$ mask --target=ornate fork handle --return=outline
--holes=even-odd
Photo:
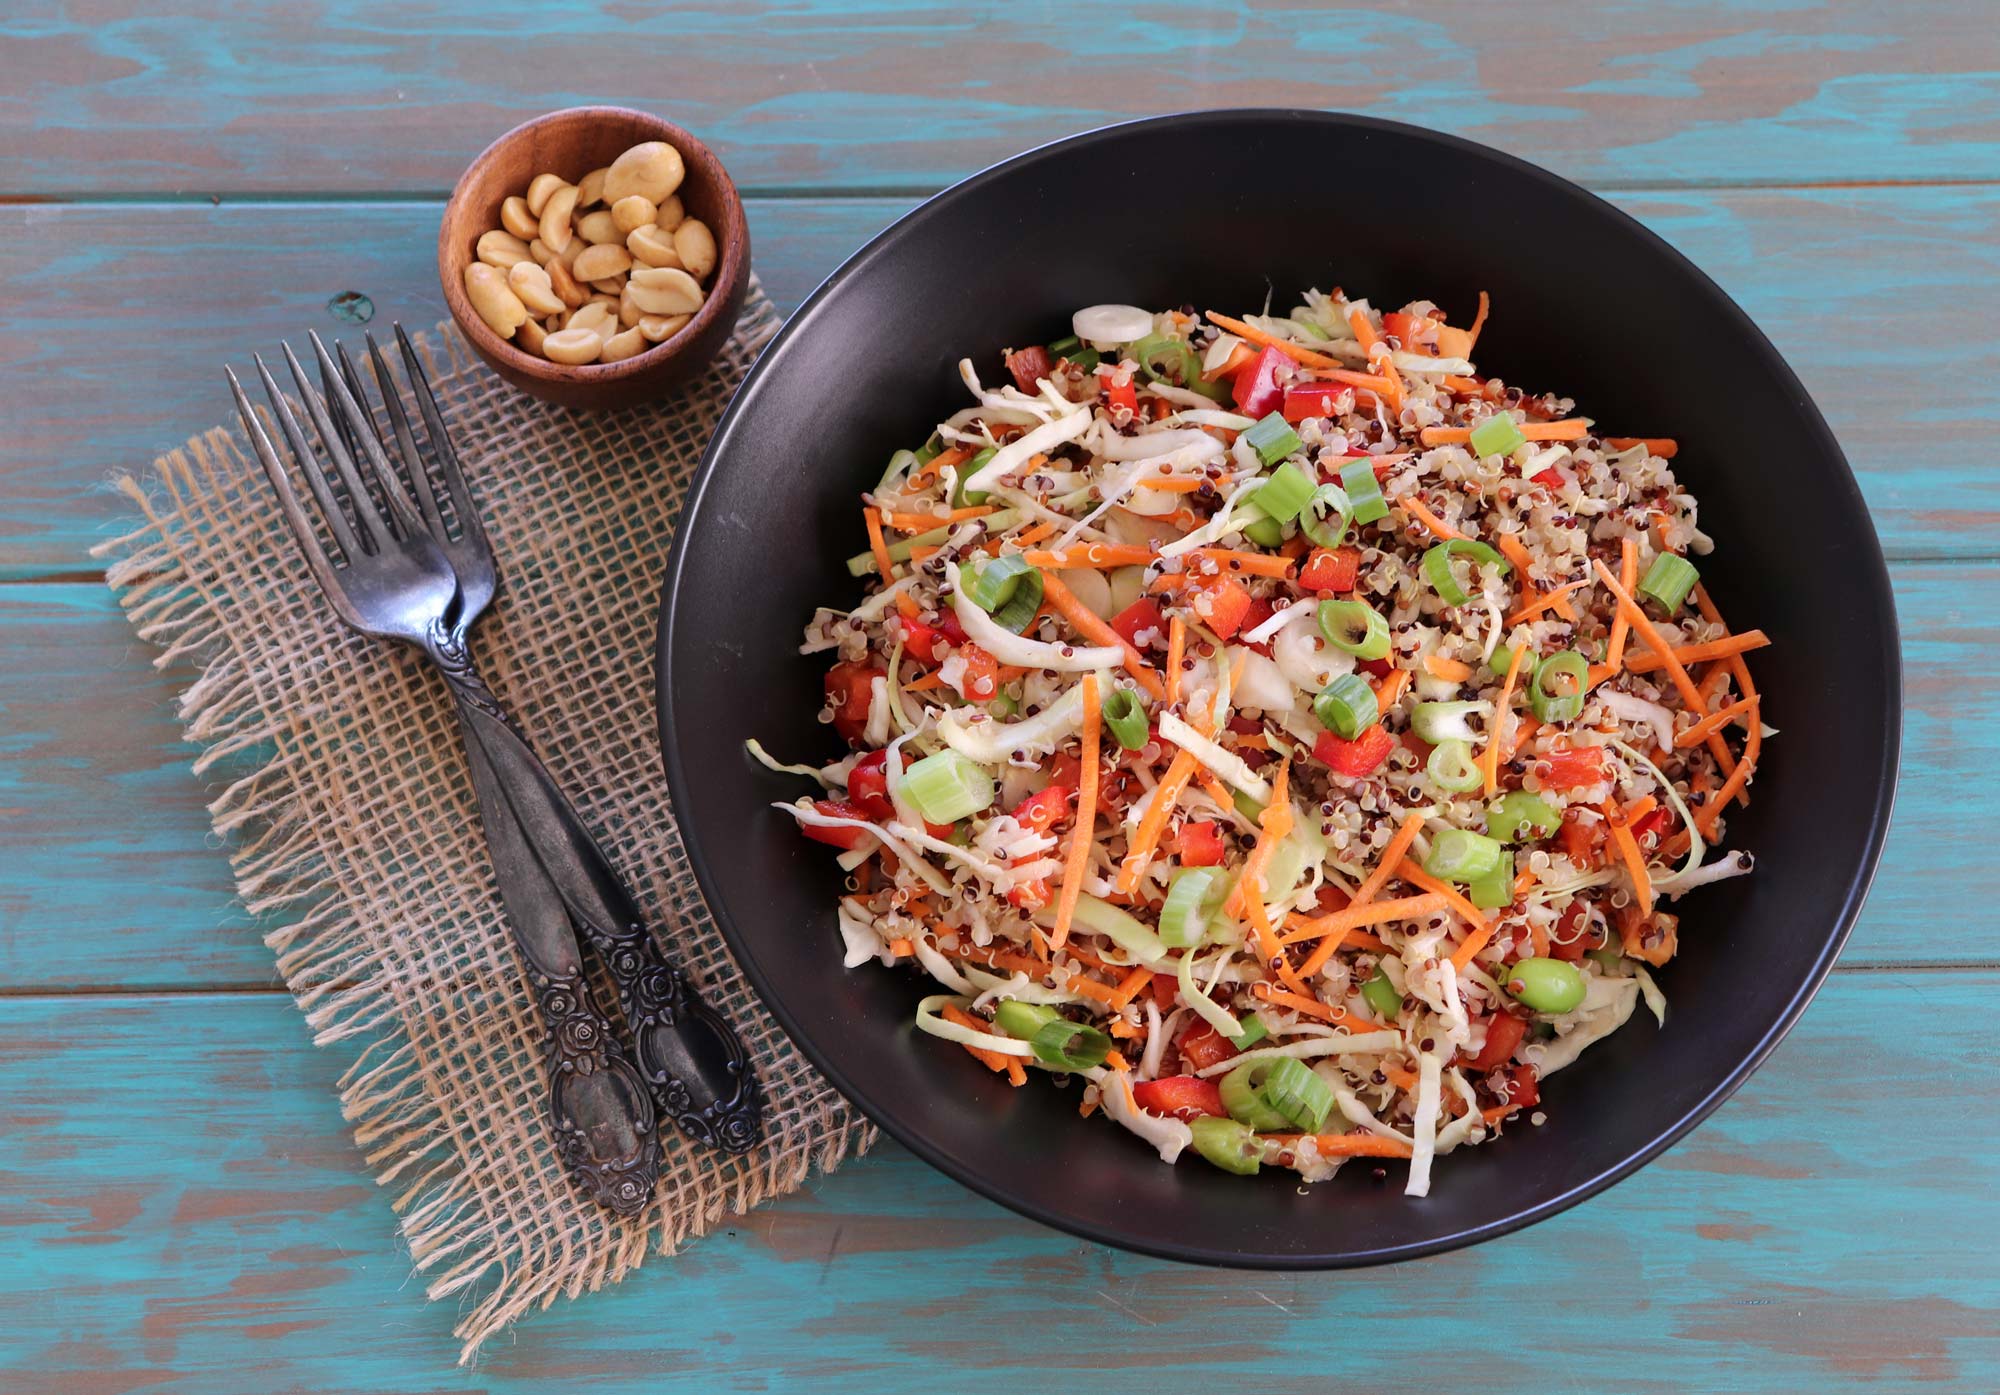
[[[614,979],[635,1047],[639,1074],[651,1088],[659,1112],[694,1139],[736,1154],[747,1151],[759,1141],[761,1104],[746,1050],[734,1029],[697,994],[678,967],[663,954],[622,881],[524,735],[474,669],[464,635],[437,632],[425,646],[452,690],[468,741],[479,745],[528,845],[559,894],[573,922],[599,951]]]

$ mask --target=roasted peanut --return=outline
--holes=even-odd
[[[623,234],[618,229],[611,211],[601,209],[576,219],[576,231],[587,241],[593,244],[622,242]]]
[[[483,321],[501,337],[511,339],[528,316],[525,306],[509,288],[500,272],[485,262],[473,262],[466,267],[464,274],[465,289],[470,302]]]
[[[693,316],[684,314],[672,316],[641,316],[637,326],[646,339],[656,343],[663,341],[676,333],[690,321]]]
[[[519,262],[528,260],[530,255],[528,245],[502,229],[493,229],[482,234],[476,244],[475,251],[479,260],[504,272]]]
[[[528,243],[530,256],[537,265],[546,267],[551,260],[555,259],[555,255],[537,236]]]
[[[674,194],[659,204],[655,221],[657,226],[670,233],[677,229],[685,219],[686,215],[679,194]]]
[[[657,205],[675,192],[684,178],[684,164],[678,151],[664,142],[652,141],[635,145],[621,154],[608,169],[603,189],[603,198],[612,205],[630,195],[642,195]]]
[[[539,227],[541,240],[560,255],[570,244],[574,236],[571,220],[577,197],[576,186],[565,184],[551,193],[544,204],[540,217]]]
[[[636,228],[626,236],[625,245],[635,260],[648,266],[682,268],[682,263],[671,236],[655,226]]]
[[[686,271],[697,280],[705,280],[714,270],[717,259],[716,242],[709,228],[701,220],[690,218],[683,222],[673,234],[675,248]]]
[[[641,313],[631,298],[631,289],[629,283],[621,291],[618,307],[619,323],[626,328],[630,328],[637,324]]]
[[[533,315],[541,316],[559,312],[564,309],[565,303],[553,290],[551,277],[546,270],[532,262],[524,261],[518,263],[509,270],[507,280],[509,288]]]
[[[548,273],[552,288],[564,305],[573,308],[582,305],[588,298],[587,294],[570,271],[564,260],[557,256],[544,266],[544,270]]]
[[[612,207],[611,212],[620,240],[636,228],[655,224],[658,206],[641,195],[629,195]]]
[[[602,353],[605,340],[589,329],[566,329],[547,335],[542,346],[544,355],[552,361],[569,365],[580,365],[596,361]]]
[[[605,178],[609,171],[609,167],[601,167],[586,174],[578,185],[579,191],[578,208],[591,208],[602,201]]]
[[[629,270],[633,261],[626,248],[619,243],[607,242],[590,246],[580,254],[570,269],[579,280],[595,282]]]
[[[691,314],[700,308],[704,299],[702,288],[687,272],[673,268],[639,268],[631,275],[629,283],[633,300],[645,314],[665,316]]]
[[[601,357],[603,362],[613,362],[632,357],[650,347],[640,331],[635,326],[615,334],[605,341]]]
[[[510,196],[503,201],[501,209],[501,221],[504,228],[516,237],[525,241],[535,238],[538,233],[538,220],[529,209],[525,199],[520,196]]]
[[[520,325],[514,338],[515,345],[537,355],[542,354],[547,332],[542,323],[531,317]]]
[[[525,198],[530,214],[539,220],[549,198],[559,187],[563,187],[566,182],[553,173],[545,173],[537,176],[531,182]]]
[[[619,329],[615,301],[605,300],[591,302],[572,312],[565,323],[564,332],[585,330],[603,339],[608,338]]]

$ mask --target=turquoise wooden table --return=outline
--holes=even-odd
[[[2000,32],[1989,3],[1404,3],[1384,12],[1160,3],[557,5],[502,0],[231,6],[215,0],[17,0],[0,19],[0,423],[0,1388],[10,1392],[945,1389],[964,1371],[994,1389],[1411,1388],[1650,1390],[2000,1389],[1999,862],[1990,852],[2000,799],[1985,767],[2000,756],[2000,349]],[[228,881],[169,701],[87,557],[120,509],[101,481],[227,414],[218,364],[332,319],[329,298],[359,290],[386,321],[442,317],[431,253],[442,193],[481,144],[526,114],[596,99],[652,108],[703,133],[742,181],[765,284],[789,308],[858,244],[931,190],[1026,145],[1121,117],[1206,105],[1285,104],[1353,109],[1440,127],[1506,148],[1598,189],[1684,250],[1739,299],[1801,373],[1853,459],[1890,556],[1906,640],[1908,708],[1902,799],[1880,878],[1844,960],[1794,1034],[1734,1101],[1655,1166],[1559,1219],[1469,1252],[1353,1275],[1234,1275],[1139,1259],[1064,1237],[981,1201],[890,1145],[607,1291],[532,1317],[458,1370],[449,1305],[427,1305],[334,1104],[334,1060],[314,1051]]]

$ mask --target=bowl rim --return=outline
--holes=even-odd
[[[1430,1256],[1497,1238],[1560,1213],[1619,1183],[1682,1139],[1732,1096],[1778,1046],[1816,996],[1851,934],[1877,871],[1897,792],[1904,709],[1899,625],[1886,560],[1854,472],[1818,408],[1778,350],[1725,290],[1669,242],[1608,201],[1575,183],[1502,150],[1429,128],[1345,112],[1292,108],[1229,108],[1178,113],[1119,122],[1045,142],[969,175],[896,219],[845,260],[816,287],[759,356],[718,423],[689,486],[676,532],[695,516],[755,386],[828,297],[865,270],[879,249],[947,206],[1028,165],[1120,140],[1133,132],[1291,120],[1325,129],[1391,135],[1494,161],[1514,174],[1564,198],[1581,197],[1598,205],[1707,289],[1733,329],[1807,410],[1811,447],[1838,466],[1825,486],[1843,492],[1843,502],[1868,524],[1868,554],[1852,560],[1882,602],[1886,621],[1873,657],[1888,715],[1867,819],[1865,852],[1847,879],[1834,923],[1806,975],[1763,1035],[1722,1080],[1641,1146],[1593,1176],[1536,1205],[1427,1239],[1365,1251],[1265,1254],[1166,1240],[1065,1214],[1011,1193],[962,1167],[896,1113],[867,1101],[840,1065],[803,1032],[760,971],[719,891],[702,837],[691,826],[682,831],[688,859],[711,914],[765,1007],[800,1050],[868,1118],[918,1157],[985,1198],[1054,1229],[1109,1246],[1167,1260],[1255,1270],[1310,1271],[1357,1268]],[[658,728],[670,791],[691,787],[676,740],[672,679],[677,603],[690,549],[675,548],[662,587],[654,657]]]
[[[712,148],[686,128],[652,113],[613,104],[593,104],[555,109],[520,122],[492,140],[462,171],[446,200],[438,234],[436,262],[442,291],[456,327],[489,357],[527,375],[547,382],[604,385],[634,377],[669,362],[701,336],[721,311],[726,297],[715,292],[733,283],[747,245],[747,217],[735,181]],[[698,151],[719,175],[725,206],[736,225],[731,236],[717,238],[719,256],[701,307],[681,330],[635,355],[615,362],[566,365],[529,353],[495,333],[471,306],[461,279],[447,274],[448,256],[454,245],[451,236],[451,215],[467,196],[469,184],[498,158],[502,150],[535,129],[564,118],[628,119],[655,130],[655,138],[674,145],[687,163],[690,151]]]

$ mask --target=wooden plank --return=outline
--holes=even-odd
[[[95,485],[114,467],[138,465],[230,412],[219,366],[306,330],[351,331],[327,306],[342,291],[370,296],[378,319],[429,325],[445,314],[433,269],[436,205],[227,205],[0,208],[0,301],[45,306],[34,340],[17,335],[1,353],[0,403],[15,449],[0,455],[0,578],[75,571],[119,507]],[[2000,556],[2000,479],[1966,443],[2000,432],[2000,410],[1988,385],[2000,376],[2000,346],[1989,329],[2000,317],[2000,187],[1635,195],[1619,201],[1678,245],[1736,296],[1798,369],[1848,449],[1892,556]],[[774,298],[789,310],[852,251],[910,205],[908,200],[761,200],[750,205],[756,261]],[[1499,307],[1496,313],[1533,314],[1533,306]]]
[[[366,1181],[333,1102],[334,1058],[310,1050],[291,1007],[276,996],[0,1001],[0,1052],[10,1076],[0,1103],[0,1212],[10,1261],[0,1268],[0,1384],[17,1395],[123,1391],[175,1380],[205,1392],[546,1392],[588,1372],[591,1390],[931,1391],[973,1369],[995,1388],[1149,1391],[1210,1382],[1271,1389],[1311,1366],[1355,1389],[1398,1389],[1442,1352],[1469,1352],[1482,1390],[1759,1391],[2000,1388],[2000,1291],[1989,1235],[2000,1218],[2000,1156],[1968,1143],[1967,1123],[2000,1096],[2000,1060],[1989,1047],[2000,974],[1839,973],[1769,1065],[1692,1138],[1615,1190],[1530,1231],[1468,1251],[1355,1275],[1250,1275],[1140,1259],[1061,1236],[977,1198],[891,1146],[578,1304],[532,1315],[464,1372],[453,1370],[453,1303],[426,1305],[395,1238],[385,1196]],[[1953,1069],[1911,1071],[1912,1049]]]
[[[16,989],[251,987],[271,984],[271,958],[231,895],[227,862],[208,834],[203,787],[188,773],[193,751],[176,739],[170,684],[142,667],[149,651],[132,640],[106,589],[90,584],[0,584],[0,713],[0,866],[18,870],[0,880],[0,983]],[[2000,795],[1988,781],[1965,780],[1967,732],[2000,729],[2000,565],[1904,564],[1894,568],[1908,668],[1903,789],[1881,872],[1844,962],[1852,964],[2000,963],[2000,864],[1991,856],[1986,830],[2000,822]]]
[[[1980,0],[1919,0],[1886,13],[1870,0],[1744,8],[1727,0],[1519,6],[1438,1],[1325,14],[1172,0],[1107,19],[1090,6],[914,5],[899,1],[554,7],[518,0],[414,9],[395,0],[244,8],[210,0],[180,0],[168,7],[32,6],[0,23],[0,191],[41,195],[153,191],[443,193],[475,152],[517,120],[557,107],[599,100],[656,109],[704,135],[751,188],[934,187],[1018,150],[1107,122],[1187,108],[1270,105],[1342,109],[1439,126],[1596,182],[1990,179],[2000,174],[2000,41]]]

